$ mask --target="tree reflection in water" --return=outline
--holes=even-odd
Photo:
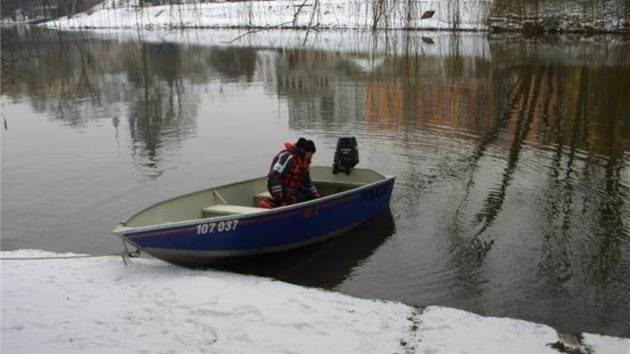
[[[243,107],[253,104],[239,94],[253,86],[278,103],[274,113],[261,112],[261,118],[278,123],[279,134],[314,136],[322,152],[334,145],[339,135],[356,134],[362,151],[362,165],[398,175],[391,220],[379,219],[386,227],[363,247],[344,245],[349,250],[362,250],[358,260],[328,242],[323,257],[312,263],[285,257],[297,267],[288,271],[275,264],[269,274],[290,282],[334,287],[367,296],[372,294],[417,305],[446,304],[485,314],[517,316],[561,326],[597,328],[616,335],[627,333],[630,329],[618,319],[629,312],[630,268],[628,217],[628,170],[630,86],[627,45],[574,47],[541,42],[495,41],[478,35],[469,42],[463,35],[443,36],[402,32],[373,34],[379,41],[368,51],[217,46],[134,39],[91,38],[87,33],[54,33],[38,30],[2,29],[2,93],[9,100],[21,101],[62,123],[62,129],[88,130],[102,119],[114,125],[116,142],[126,144],[118,149],[128,155],[141,181],[157,179],[180,160],[168,161],[169,155],[185,154],[184,142],[226,135],[225,141],[261,133],[243,124],[236,133],[223,131],[226,117],[204,120],[215,112],[202,110],[222,103],[222,90],[228,86]],[[244,164],[254,164],[249,153],[240,155]],[[372,271],[368,281],[361,281],[361,271]],[[265,115],[286,114],[286,121]],[[311,266],[326,268],[314,276]],[[397,277],[406,283],[388,287]],[[576,50],[583,54],[566,57],[565,53]],[[278,141],[269,141],[270,149],[275,150]],[[178,184],[187,177],[175,176]]]

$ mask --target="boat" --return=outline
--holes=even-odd
[[[205,266],[232,261],[246,257],[285,251],[317,243],[339,235],[362,223],[389,207],[396,176],[384,175],[370,169],[356,168],[341,174],[327,166],[312,166],[310,170],[311,179],[323,197],[305,202],[269,209],[258,207],[261,201],[268,197],[266,176],[194,192],[155,204],[137,213],[111,231],[126,243],[132,245],[139,251],[166,262],[189,267]]]

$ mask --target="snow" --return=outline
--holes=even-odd
[[[555,2],[546,2],[529,7],[520,16],[516,15],[522,8],[492,12],[495,0],[464,0],[452,1],[430,0],[413,0],[409,1],[387,0],[378,3],[364,0],[289,0],[236,2],[196,0],[182,0],[180,5],[152,5],[148,0],[142,8],[137,0],[107,0],[91,9],[70,18],[65,17],[41,24],[42,26],[60,29],[97,29],[114,28],[123,29],[224,28],[259,29],[263,28],[358,29],[373,29],[375,21],[377,29],[452,30],[477,31],[497,30],[520,31],[531,25],[540,26],[541,30],[553,32],[590,32],[594,31],[624,33],[628,31],[629,21],[622,16],[621,1],[617,1],[593,14],[580,5],[565,1],[559,5]],[[14,23],[9,17],[0,23]],[[22,18],[22,14],[16,14],[15,18]],[[532,17],[539,19],[531,22]]]
[[[375,18],[374,8],[371,2],[360,0],[340,0],[296,1],[287,0],[208,3],[191,2],[179,5],[169,5],[138,7],[137,1],[117,0],[109,0],[90,11],[43,24],[45,26],[61,29],[100,28],[268,28],[304,28],[349,29],[371,29]],[[382,14],[377,21],[379,28],[400,29],[406,28],[425,29],[452,29],[456,26],[464,30],[481,30],[486,28],[485,22],[488,16],[492,1],[488,0],[462,0],[458,5],[448,1],[428,0],[417,0],[408,2],[383,2]],[[436,11],[431,18],[421,19],[422,15],[428,11]],[[408,19],[408,13],[412,13],[412,18]],[[459,14],[453,17],[454,12]]]
[[[399,303],[355,298],[334,292],[296,286],[265,278],[235,274],[213,270],[192,270],[145,258],[134,259],[126,267],[119,256],[84,257],[72,254],[58,254],[35,250],[1,251],[2,293],[2,353],[192,353],[441,353],[523,353],[559,353],[550,345],[558,342],[585,353],[624,354],[630,350],[630,339],[585,334],[579,344],[568,343],[551,327],[515,319],[483,317],[459,310],[432,306],[422,310]]]

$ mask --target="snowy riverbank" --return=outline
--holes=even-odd
[[[399,303],[360,299],[328,291],[300,287],[268,279],[210,270],[190,270],[151,259],[134,259],[126,268],[119,256],[91,258],[32,260],[5,260],[10,258],[70,257],[75,255],[22,250],[2,253],[2,353],[158,353],[362,353],[470,353],[557,354],[560,347],[571,348],[576,353],[627,354],[630,349],[630,340],[589,334],[584,334],[578,343],[560,335],[551,327],[514,319],[482,317],[463,311],[441,307],[415,308]]]
[[[179,5],[151,6],[140,8],[137,0],[109,0],[85,13],[79,14],[71,18],[62,18],[42,25],[61,29],[98,28],[305,28],[328,29],[372,29],[375,23],[377,28],[400,29],[451,29],[455,24],[462,30],[483,30],[492,2],[488,0],[472,0],[462,1],[462,5],[458,6],[456,17],[452,3],[435,0],[393,3],[377,9],[370,2],[364,1],[336,0],[326,0],[299,2],[288,0],[239,2],[201,3],[194,1]]]
[[[368,1],[337,0],[301,1],[282,0],[272,1],[225,2],[206,3],[194,0],[178,5],[147,6],[140,8],[137,0],[108,0],[84,13],[80,13],[70,18],[64,17],[41,25],[59,29],[131,28],[153,29],[158,28],[254,28],[373,29],[453,30],[476,31],[518,31],[530,36],[547,33],[630,33],[630,20],[623,17],[622,12],[601,10],[593,12],[577,5],[567,4],[564,8],[552,4],[546,5],[539,9],[539,15],[532,9],[516,15],[513,11],[498,10],[494,8],[495,2],[490,0],[461,0],[457,2],[430,0],[382,2],[378,7]]]

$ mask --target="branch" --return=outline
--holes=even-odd
[[[221,41],[221,43],[231,44],[232,43],[248,35],[256,33],[262,31],[280,27],[287,24],[294,22],[292,21],[287,21],[289,22],[282,23],[278,25],[270,27],[257,29],[255,30],[251,30],[229,41]]]

